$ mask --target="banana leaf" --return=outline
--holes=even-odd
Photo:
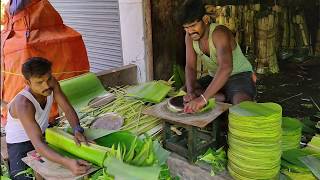
[[[108,157],[105,162],[104,166],[107,167],[107,172],[115,177],[115,179],[128,180],[157,180],[159,176],[160,172],[160,166],[140,167],[130,165],[123,162],[113,157]]]
[[[89,128],[84,128],[84,133],[85,137],[89,140],[95,140],[105,136],[113,133],[119,131],[117,130],[107,130],[103,129]],[[73,128],[69,127],[63,130],[67,132],[67,133],[72,134],[72,129]]]
[[[165,164],[170,154],[170,152],[161,147],[160,143],[158,141],[154,141],[153,145],[154,151],[158,160],[158,164],[161,165]]]
[[[285,169],[291,171],[289,172],[303,173],[307,173],[311,171],[309,169],[305,167],[301,167],[297,165],[291,163],[283,159],[281,159],[281,163],[282,169]]]
[[[132,142],[135,140],[136,136],[130,132],[128,131],[118,131],[99,138],[95,139],[95,141],[98,145],[111,148],[113,144],[114,145],[118,145],[120,143],[121,146],[126,146],[128,150],[129,148],[130,147]],[[143,142],[140,138],[136,140],[137,144],[137,151],[138,151],[142,148]]]
[[[317,135],[313,136],[311,140],[308,144],[306,148],[307,149],[314,152],[319,153],[320,153],[320,136],[319,134],[315,134]]]
[[[0,176],[0,179],[3,180],[12,180],[8,177],[4,176]]]
[[[140,151],[143,145],[143,141],[135,136],[135,135],[130,132],[126,131],[118,131],[97,139],[95,141],[97,144],[102,146],[111,148],[113,146],[111,145],[116,145],[120,143],[121,146],[126,146],[127,148],[125,149],[129,149],[129,146],[130,148],[132,142],[136,139],[136,143],[137,143],[136,151]],[[163,165],[166,161],[170,154],[171,153],[161,147],[160,143],[156,141],[154,141],[153,144],[154,153],[155,153],[157,161],[159,165]]]
[[[201,112],[205,112],[212,109],[216,106],[216,103],[214,98],[210,98],[208,101],[208,104],[199,111]]]
[[[301,157],[298,159],[306,165],[304,166],[307,166],[311,171],[314,175],[315,176],[319,179],[320,179],[320,155],[318,158],[315,156],[304,156],[306,157]]]
[[[105,159],[109,150],[109,148],[90,143],[89,146],[85,145],[86,144],[81,144],[81,147],[77,146],[73,139],[73,136],[68,133],[63,131],[63,130],[56,128],[48,128],[45,133],[45,137],[47,142],[51,145],[58,148],[68,152],[69,153],[83,159],[101,167],[102,167]]]
[[[148,82],[140,84],[139,85],[128,88],[127,92],[127,96],[134,97],[141,99],[142,101],[154,103],[160,103],[167,95],[171,88],[171,86],[166,83],[162,81],[151,81],[153,82]]]
[[[305,149],[293,149],[283,152],[282,156],[282,160],[285,160],[283,165],[288,167],[289,168],[290,168],[290,164],[292,164],[291,170],[295,171],[296,172],[310,172],[310,171],[306,165],[300,160],[301,157],[305,157],[311,155],[316,155],[316,153],[315,153],[304,148]]]
[[[226,157],[226,153],[223,149],[223,147],[222,147],[215,151],[210,148],[207,150],[205,154],[198,157],[198,159],[197,163],[204,162],[210,164],[211,168],[211,176],[213,176],[225,170],[226,169],[227,161]]]
[[[70,102],[73,107],[77,110],[78,110],[82,107],[83,107],[87,106],[90,100],[98,96],[101,96],[107,93],[100,81],[96,76],[94,73],[87,73],[82,75],[68,79],[63,80],[59,82],[62,90]]]
[[[97,129],[87,128],[86,130],[85,128],[84,134],[88,140],[95,140],[108,135],[118,131],[119,130],[113,130]]]
[[[308,172],[310,173],[297,173],[286,171],[281,172],[286,175],[286,176],[290,178],[290,180],[316,180],[316,178],[311,174],[313,173]]]
[[[178,89],[182,87],[185,83],[185,75],[184,71],[182,67],[176,64],[173,65],[174,79],[174,85],[176,89]]]
[[[291,149],[295,149],[299,147],[302,133],[301,134],[302,128],[302,123],[298,120],[294,118],[284,117],[282,119],[282,132],[283,130],[282,137],[282,142],[281,147],[282,145],[282,151],[285,151]]]
[[[301,120],[301,121],[303,125],[302,130],[305,133],[309,134],[313,134],[317,133],[316,124],[318,123],[309,119],[311,118],[308,117]]]

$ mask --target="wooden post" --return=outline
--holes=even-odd
[[[145,51],[146,69],[146,80],[149,81],[153,80],[153,54],[152,35],[152,31],[151,12],[151,4],[150,0],[143,0],[144,19],[144,28],[145,40],[144,38],[146,48]]]

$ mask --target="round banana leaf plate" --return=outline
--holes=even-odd
[[[121,128],[124,122],[124,118],[119,115],[115,113],[107,113],[99,117],[95,120],[93,122],[90,127],[90,128],[97,129],[116,130],[117,130]]]

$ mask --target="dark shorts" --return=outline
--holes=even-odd
[[[252,78],[252,72],[244,72],[230,76],[227,82],[224,86],[219,92],[224,94],[226,98],[226,102],[231,102],[233,98],[236,93],[243,93],[254,99],[256,95],[256,86]],[[201,88],[206,89],[209,85],[213,79],[214,78],[210,76],[206,76],[197,80],[197,81],[201,87]]]
[[[29,180],[33,178],[27,177],[26,178],[25,174],[21,175],[15,177],[15,175],[22,171],[26,170],[28,167],[21,159],[25,157],[26,157],[28,152],[34,150],[34,148],[31,142],[32,141],[26,141],[26,142],[10,144],[8,142],[7,146],[9,159],[9,163],[10,171],[9,169],[10,177],[11,179],[16,180]]]

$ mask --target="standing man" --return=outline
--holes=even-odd
[[[222,25],[218,25],[214,23],[210,23],[210,17],[206,15],[204,6],[201,0],[186,0],[182,6],[178,14],[178,19],[183,26],[186,32],[185,38],[186,52],[186,65],[185,69],[186,75],[186,82],[187,94],[184,98],[185,104],[185,112],[190,113],[196,112],[206,105],[209,98],[216,98],[216,101],[223,101],[230,102],[233,104],[237,104],[243,101],[253,100],[256,92],[255,85],[252,76],[253,71],[250,63],[243,54],[232,33],[228,28]],[[209,75],[198,80],[196,80],[197,59],[203,61],[207,68]]]
[[[20,159],[26,156],[28,152],[34,149],[42,156],[52,161],[60,164],[71,170],[73,174],[78,175],[86,173],[90,166],[86,161],[67,158],[60,155],[47,146],[43,136],[48,125],[49,114],[53,100],[55,100],[64,112],[73,130],[75,141],[79,146],[81,142],[88,142],[83,134],[84,130],[79,124],[79,120],[75,111],[66,98],[61,89],[58,83],[51,73],[51,63],[46,59],[38,57],[32,57],[23,64],[22,71],[27,86],[21,91],[15,97],[8,105],[8,119],[6,127],[6,140],[8,149],[10,172],[11,179],[30,179],[22,175],[14,177],[16,174],[28,168],[27,165]]]

